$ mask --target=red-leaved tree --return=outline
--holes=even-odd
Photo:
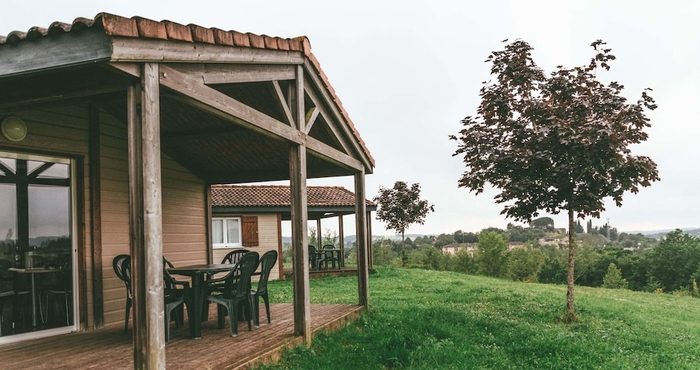
[[[606,198],[612,198],[618,207],[622,205],[623,194],[628,191],[633,193],[659,179],[656,165],[649,157],[633,155],[629,146],[645,141],[648,136],[643,130],[651,125],[645,112],[656,108],[654,100],[644,91],[636,102],[630,103],[622,96],[623,86],[616,82],[605,84],[597,80],[596,73],[610,68],[610,62],[616,58],[600,39],[592,44],[594,55],[589,64],[572,68],[559,67],[548,76],[536,65],[531,56],[532,47],[525,41],[517,40],[506,45],[504,50],[492,52],[485,62],[492,64],[491,73],[496,80],[484,82],[480,92],[481,100],[476,116],[468,116],[462,120],[463,127],[458,136],[449,136],[459,144],[454,156],[462,156],[467,169],[461,176],[458,185],[480,194],[487,183],[500,190],[495,199],[497,203],[504,204],[502,214],[520,221],[529,221],[541,211],[556,214],[562,211],[568,213],[569,227],[569,264],[566,312],[564,318],[566,322],[577,321],[574,307],[575,217],[600,216]]]

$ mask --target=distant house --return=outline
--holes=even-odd
[[[442,247],[442,251],[447,254],[454,255],[461,250],[466,249],[469,254],[473,256],[475,251],[477,247],[477,243],[453,243]]]
[[[523,248],[525,247],[525,243],[523,242],[509,242],[508,245],[508,249],[509,251],[514,249],[517,248]]]
[[[211,189],[212,219],[212,261],[220,261],[231,249],[244,247],[262,253],[274,249],[278,250],[279,260],[277,271],[272,273],[271,278],[279,278],[283,275],[282,242],[282,221],[291,220],[291,208],[290,187],[282,185],[213,185]],[[339,186],[307,186],[307,207],[309,220],[317,220],[317,237],[321,236],[321,219],[338,217],[339,240],[344,240],[343,216],[355,213],[355,193]],[[376,211],[376,204],[366,199],[366,210],[369,230],[371,230],[371,212]],[[338,247],[343,248],[342,242]]]

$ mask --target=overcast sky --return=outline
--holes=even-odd
[[[700,112],[700,2],[694,1],[402,1],[237,1],[97,1],[42,1],[4,2],[0,14],[0,35],[34,26],[46,27],[54,21],[70,22],[77,17],[93,17],[101,10],[127,17],[135,16],[282,37],[308,36],[313,51],[375,159],[377,168],[366,180],[368,199],[376,194],[380,186],[391,187],[396,180],[421,183],[422,197],[435,205],[435,212],[428,216],[425,225],[412,226],[406,233],[435,234],[459,230],[474,231],[491,226],[504,228],[509,221],[499,214],[502,207],[493,203],[494,190],[476,196],[456,186],[464,167],[460,159],[452,156],[457,144],[447,138],[460,130],[460,119],[475,114],[481,82],[488,79],[488,65],[483,62],[490,52],[504,47],[500,40],[522,38],[534,47],[534,60],[549,73],[559,63],[569,67],[586,63],[592,54],[589,44],[597,39],[605,40],[618,58],[609,72],[600,74],[601,80],[615,80],[625,85],[625,96],[635,102],[643,88],[650,87],[660,108],[649,114],[652,124],[649,141],[633,149],[637,154],[650,156],[658,164],[661,180],[635,195],[627,194],[620,209],[609,201],[600,220],[594,220],[594,225],[603,225],[607,220],[621,231],[699,227],[700,174],[697,168],[699,162]],[[353,190],[352,178],[337,178],[320,181],[309,180],[309,185],[341,185]],[[392,234],[379,222],[374,222],[373,234]],[[555,215],[556,227],[566,227],[565,215]]]

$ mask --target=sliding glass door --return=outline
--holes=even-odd
[[[0,152],[0,245],[0,272],[4,278],[0,287],[0,294],[9,297],[0,303],[2,312],[2,325],[0,335],[5,336],[74,326],[74,259],[73,185],[72,164],[69,159],[12,153]]]

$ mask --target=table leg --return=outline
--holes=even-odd
[[[36,304],[35,283],[35,276],[32,272],[32,274],[30,274],[31,278],[31,284],[32,304],[32,324],[35,329],[37,327],[36,312]]]
[[[191,335],[193,339],[197,339],[201,338],[201,321],[203,302],[203,290],[202,292],[203,284],[202,285],[203,275],[195,274],[192,278],[193,287],[192,288],[193,292],[192,309],[188,308],[188,313]]]

